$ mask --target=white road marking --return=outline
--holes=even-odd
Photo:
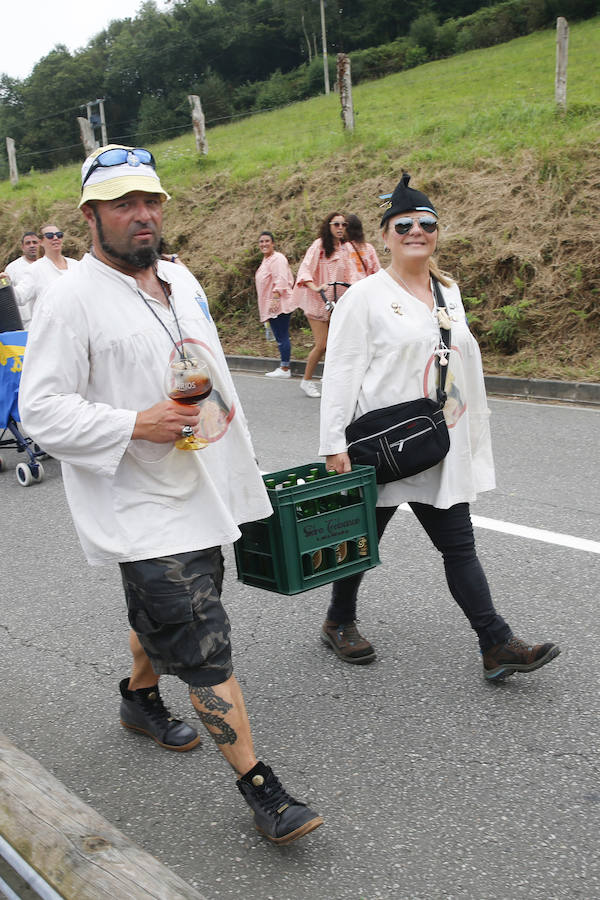
[[[474,515],[470,517],[474,526],[539,541],[571,548],[587,552],[600,554],[600,542],[580,538],[570,535],[530,527]],[[400,508],[410,512],[410,508],[407,503],[403,503]]]

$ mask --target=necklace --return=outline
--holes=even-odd
[[[417,295],[409,287],[392,265],[391,264],[389,268],[396,278],[400,283],[407,291],[410,295],[416,297]],[[432,295],[434,297],[431,284],[431,278],[429,278],[429,287]]]
[[[165,324],[158,315],[142,292],[137,288],[138,293],[147,307],[167,334],[180,357],[183,362],[187,358],[183,349],[184,341],[178,319],[175,310],[165,286],[161,279],[156,275],[162,289],[169,308],[175,320],[180,339],[180,345],[179,347]]]

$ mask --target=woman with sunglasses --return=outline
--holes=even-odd
[[[291,300],[291,296],[294,279],[287,259],[283,253],[275,250],[274,237],[270,231],[261,231],[258,242],[259,248],[263,255],[263,259],[255,274],[255,279],[260,319],[262,323],[268,322],[276,339],[280,355],[280,366],[270,372],[266,373],[266,377],[281,378],[291,378],[290,359],[291,351],[289,331],[290,314],[296,308]]]
[[[22,311],[24,329],[28,328],[36,302],[53,283],[70,269],[77,265],[78,261],[72,258],[64,256],[62,252],[64,233],[52,224],[43,224],[40,229],[41,245],[43,256],[29,266],[28,270],[23,278],[15,288],[15,292]]]
[[[343,213],[333,212],[324,219],[319,228],[319,235],[307,251],[298,271],[296,282],[292,295],[294,308],[299,307],[303,309],[311,328],[314,344],[307,359],[304,376],[299,387],[310,397],[318,398],[321,394],[312,380],[314,370],[326,351],[330,313],[321,294],[322,290],[329,301],[336,301],[347,289],[342,286],[332,286],[333,282],[351,283],[357,280],[350,259],[343,246],[344,230],[347,223]]]
[[[359,217],[350,213],[346,218],[345,241],[344,246],[350,257],[356,270],[356,278],[359,280],[373,274],[380,269],[380,265],[376,250],[370,243],[366,242],[362,223]]]
[[[532,672],[559,655],[559,646],[550,642],[535,644],[521,641],[494,608],[486,578],[476,553],[469,506],[479,492],[494,489],[495,481],[482,364],[478,346],[469,329],[457,284],[439,270],[432,257],[438,241],[438,219],[436,209],[426,195],[409,187],[409,175],[404,174],[381,221],[383,242],[392,259],[389,266],[353,285],[333,312],[323,383],[320,454],[326,456],[326,467],[340,473],[350,471],[351,465],[346,446],[345,429],[352,420],[366,412],[427,396],[435,397],[440,363],[449,356],[444,412],[450,435],[450,450],[442,462],[417,475],[379,486],[376,514],[379,539],[400,503],[406,502],[443,558],[448,588],[478,637],[485,679],[496,680],[516,672]],[[376,657],[373,646],[356,628],[357,597],[361,574],[334,583],[330,607],[321,633],[324,641],[347,663],[368,663]],[[451,319],[451,351],[442,353],[439,325],[446,315]],[[438,280],[447,310],[437,311],[433,280]]]

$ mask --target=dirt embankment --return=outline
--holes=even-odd
[[[458,280],[483,351],[485,370],[491,373],[600,382],[600,157],[591,147],[587,153],[541,170],[535,158],[526,156],[512,164],[486,162],[474,171],[426,168],[413,172],[413,184],[432,196],[440,214],[441,228],[438,262]],[[278,172],[268,172],[243,186],[230,186],[218,178],[197,183],[183,196],[175,196],[166,209],[165,234],[171,249],[179,253],[206,288],[227,352],[276,356],[275,344],[267,344],[258,321],[254,288],[254,272],[261,259],[255,243],[263,227],[275,232],[277,244],[296,270],[305,250],[316,235],[319,221],[331,210],[356,213],[363,221],[367,238],[381,251],[378,223],[381,213],[379,195],[394,188],[402,169],[402,160],[389,161],[384,172],[373,174],[374,162],[351,152],[324,170],[298,164],[295,173],[282,178]],[[66,204],[53,209],[53,219],[66,230],[65,253],[77,257],[87,249],[87,233],[78,210]],[[293,357],[304,358],[311,343],[305,318],[298,312],[293,317]],[[0,244],[10,247],[31,223],[4,216],[0,220]],[[37,210],[29,211],[37,223]]]

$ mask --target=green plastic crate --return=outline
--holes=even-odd
[[[291,471],[304,480],[313,469],[318,469],[318,478],[315,482],[267,491],[274,511],[270,518],[240,525],[241,536],[234,546],[238,577],[244,583],[282,594],[296,594],[376,566],[379,561],[375,508],[377,493],[374,468],[370,466],[355,466],[350,473],[327,476],[324,463],[313,463],[263,475],[265,481],[271,478],[278,484],[284,482]]]

